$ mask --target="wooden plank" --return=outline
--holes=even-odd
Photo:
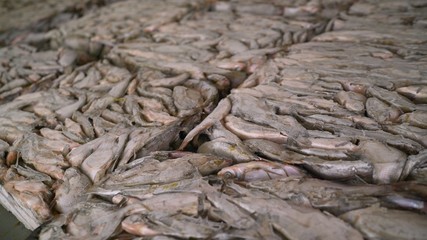
[[[9,211],[22,223],[23,223],[26,228],[30,230],[34,230],[35,229],[43,223],[37,218],[37,214],[33,211],[25,206],[20,200],[16,198],[12,195],[7,192],[5,188],[1,185],[0,186],[0,202],[5,209]]]

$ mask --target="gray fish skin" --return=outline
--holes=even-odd
[[[411,101],[400,95],[396,92],[392,92],[379,87],[371,87],[367,89],[367,93],[373,96],[386,102],[404,112],[407,112],[414,111],[416,108],[415,104],[411,102]]]
[[[261,193],[256,190],[245,190],[238,186],[232,185],[232,189],[239,191],[243,196],[239,198],[233,198],[231,201],[252,214],[263,213],[268,214],[276,220],[272,222],[273,228],[282,235],[289,239],[298,239],[325,238],[336,237],[346,239],[363,239],[362,235],[356,230],[340,219],[333,216],[325,214],[318,210],[310,207],[303,207],[292,205],[278,198]],[[307,231],[306,228],[319,228],[315,231]]]
[[[246,162],[259,159],[256,155],[252,154],[249,150],[236,135],[229,131],[220,123],[216,123],[206,132],[211,141],[206,142],[198,147],[197,152],[202,153],[208,153],[220,156],[231,159],[235,162],[239,163],[242,162]]]
[[[66,228],[66,232],[73,237],[78,237],[94,239],[106,239],[112,235],[120,224],[123,217],[132,212],[143,210],[146,210],[142,206],[136,205],[132,205],[121,208],[118,208],[118,206],[97,200],[91,200],[91,201],[79,203],[73,211],[66,213],[68,217]],[[98,229],[98,231],[94,231],[94,229]]]
[[[425,215],[420,214],[408,211],[394,210],[381,207],[374,205],[375,206],[348,212],[340,216],[340,218],[351,224],[362,233],[365,238],[370,239],[424,239],[427,233],[427,219]]]
[[[54,197],[55,205],[55,209],[62,213],[70,212],[79,202],[85,201],[87,197],[85,194],[87,190],[92,184],[91,180],[77,169],[72,167],[67,169],[64,173],[64,178],[61,180],[63,181],[55,190],[55,199]]]
[[[192,178],[196,179],[201,176],[205,176],[216,172],[232,164],[232,160],[213,155],[205,154],[178,152],[157,152],[153,152],[151,155],[119,167],[116,171],[108,175],[106,179],[102,182],[101,186],[134,186],[160,184],[164,184]],[[159,155],[163,155],[166,154],[166,160],[159,158],[160,160],[156,159]],[[180,157],[169,157],[177,154]]]
[[[114,168],[116,162],[119,158],[124,148],[127,141],[129,132],[126,130],[116,133],[110,133],[102,137],[103,141],[96,150],[95,150],[87,157],[84,160],[81,164],[80,167],[85,174],[95,183],[101,180],[107,173],[109,169]]]
[[[215,109],[199,124],[189,132],[183,141],[178,149],[179,150],[183,150],[190,142],[197,135],[215,124],[215,122],[219,121],[225,117],[229,112],[231,108],[231,103],[229,99],[225,98],[220,101]]]
[[[382,185],[380,186],[367,184],[363,185],[352,186],[327,180],[322,180],[314,178],[288,177],[286,178],[276,179],[265,181],[256,181],[248,184],[249,187],[268,192],[283,199],[298,205],[309,206],[327,211],[337,215],[356,209],[367,207],[380,202],[379,197],[387,196],[389,194],[393,191],[391,185]]]
[[[364,141],[358,146],[360,147],[359,152],[364,158],[372,164],[373,168],[373,182],[381,184],[390,183],[398,181],[401,175],[407,159],[407,154],[383,143],[375,141]]]

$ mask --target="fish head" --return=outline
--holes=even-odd
[[[222,169],[229,166],[233,163],[233,160],[227,158],[223,158],[212,155],[202,154],[193,154],[193,155],[189,161],[192,164],[197,168],[202,175],[208,175],[217,172]]]

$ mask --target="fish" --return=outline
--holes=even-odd
[[[129,132],[125,129],[119,129],[114,133],[110,132],[109,134],[105,135],[101,138],[102,143],[99,144],[98,148],[93,151],[90,155],[85,158],[79,167],[81,168],[83,172],[89,177],[92,182],[97,183],[106,175],[110,168],[114,168],[117,160],[118,160],[125,147],[125,145],[128,139]]]
[[[427,147],[427,129],[422,128],[409,125],[408,123],[401,123],[403,124],[385,125],[384,124],[383,129],[388,132],[394,134],[402,136],[415,141],[422,145],[422,146]]]
[[[303,175],[300,170],[296,167],[291,165],[279,163],[264,160],[254,161],[244,163],[240,163],[229,167],[223,168],[217,175],[225,179],[234,179],[242,181],[269,180],[267,179],[281,178],[291,176],[301,176]]]
[[[424,111],[418,110],[408,113],[406,113],[400,116],[398,120],[403,123],[408,123],[409,125],[425,129],[427,128],[427,111]]]
[[[65,170],[64,177],[59,184],[55,187],[55,198],[54,196],[55,209],[61,213],[70,212],[80,202],[84,201],[89,197],[86,195],[86,191],[92,184],[91,180],[77,168],[72,167]]]
[[[383,143],[376,141],[364,141],[359,144],[359,153],[368,161],[372,164],[373,168],[373,173],[372,177],[374,182],[380,184],[385,184],[394,182],[398,181],[402,173],[404,167],[407,160],[407,154]]]
[[[55,112],[61,120],[62,119],[71,118],[74,112],[81,108],[86,102],[86,95],[84,94],[80,94],[79,96],[78,94],[78,99],[76,102],[69,105],[63,107],[55,111]]]
[[[208,210],[208,214],[209,218],[214,219],[220,219],[228,225],[234,228],[241,229],[248,229],[256,224],[256,220],[252,218],[244,208],[241,208],[237,205],[233,204],[232,200],[233,198],[216,190],[216,188],[212,186],[205,182],[201,182],[199,186],[200,190],[205,194],[208,201],[213,207]]]
[[[416,108],[415,104],[413,103],[405,97],[400,95],[396,92],[392,92],[385,89],[378,87],[374,86],[367,89],[367,93],[381,100],[386,102],[391,105],[404,112],[410,112],[415,110]]]
[[[33,133],[27,133],[21,140],[16,143],[17,150],[24,161],[28,164],[32,164],[36,170],[45,173],[54,178],[58,179],[62,179],[64,171],[64,168],[69,167],[69,164],[61,153],[65,147],[69,145],[66,143],[47,139],[39,136]]]
[[[366,98],[364,95],[356,93],[357,92],[349,92],[341,91],[335,95],[335,101],[342,105],[349,110],[360,114],[364,112],[365,110],[365,104]]]
[[[254,189],[247,190],[235,184],[229,186],[231,187],[239,192],[242,197],[230,199],[232,202],[252,215],[265,214],[275,221],[271,221],[273,228],[281,235],[289,239],[325,238],[336,237],[348,239],[363,239],[362,235],[355,229],[340,219],[332,215],[326,214],[318,210],[311,207],[304,207],[293,205],[276,197],[267,194]],[[313,229],[315,227],[317,231],[306,231],[307,228]]]
[[[126,165],[121,165],[120,168],[126,170],[117,170],[108,175],[102,182],[102,186],[106,185],[115,186],[120,185],[124,187],[129,186],[149,185],[170,183],[186,179],[193,179],[216,172],[232,163],[231,159],[222,158],[217,156],[204,154],[192,153],[176,158],[170,158],[160,161],[155,158],[147,156],[152,161],[148,161],[144,158],[134,160]]]
[[[183,150],[190,142],[192,140],[199,134],[204,130],[209,128],[210,127],[215,124],[215,122],[219,121],[225,117],[229,112],[231,108],[231,103],[229,99],[227,98],[223,98],[218,104],[216,108],[200,123],[188,133],[179,147],[178,150]]]
[[[376,120],[378,123],[383,124],[389,124],[396,123],[401,114],[401,111],[397,108],[393,106],[390,106],[378,99],[374,97],[373,97],[366,99],[366,111],[368,116]]]
[[[218,87],[210,82],[202,80],[188,79],[190,80],[185,81],[184,86],[197,90],[200,93],[203,98],[203,111],[208,114],[212,112],[216,106],[218,102],[219,98],[219,91]],[[219,79],[226,78],[221,75],[217,75],[221,78]]]
[[[208,141],[202,144],[197,148],[197,152],[202,153],[208,153],[220,156],[231,159],[235,162],[246,162],[259,159],[260,158],[251,153],[238,137],[229,131],[219,122],[214,124],[207,132],[206,134],[211,141]]]
[[[330,212],[335,215],[339,215],[349,211],[366,207],[380,203],[380,197],[384,197],[394,193],[393,185],[375,185],[371,184],[355,185],[349,185],[328,180],[306,177],[291,176],[282,178],[263,181],[255,181],[249,182],[246,186],[250,188],[258,189],[269,193],[280,198],[301,206],[308,206]]]
[[[277,115],[266,105],[266,103],[252,96],[245,94],[233,94],[229,96],[232,102],[231,114],[237,117],[239,117],[245,120],[262,125],[266,125],[275,129],[282,134],[287,136],[288,141],[297,141],[297,136],[306,136],[307,134],[306,130],[296,119],[291,116],[287,116]]]
[[[414,85],[410,86],[402,87],[396,89],[396,92],[412,100],[414,103],[419,104],[427,103],[427,86],[425,85]]]
[[[144,207],[137,205],[132,205],[121,208],[115,205],[99,200],[94,199],[89,201],[79,203],[72,211],[64,214],[67,218],[66,222],[61,224],[61,222],[55,223],[55,221],[47,225],[47,228],[56,224],[63,227],[64,231],[68,236],[95,239],[105,239],[111,236],[120,225],[123,218],[133,212],[144,211]]]
[[[178,110],[178,112],[177,116],[182,117],[186,116],[187,115],[192,115],[196,113],[197,109],[203,106],[203,99],[201,95],[198,91],[182,86],[175,86],[173,89],[173,99],[174,103]]]
[[[341,215],[339,217],[352,225],[362,233],[365,238],[370,239],[390,238],[413,239],[422,239],[427,234],[426,217],[425,215],[408,211],[387,209],[374,204],[373,206],[348,212]]]
[[[264,126],[252,123],[241,118],[239,118],[229,114],[225,117],[224,121],[224,125],[228,130],[232,132],[238,136],[243,140],[250,139],[264,139],[272,141],[278,143],[287,143],[287,137],[274,129],[274,128]]]

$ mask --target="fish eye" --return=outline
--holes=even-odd
[[[234,178],[234,174],[232,172],[228,171],[224,173],[223,176],[224,179],[230,179]]]

